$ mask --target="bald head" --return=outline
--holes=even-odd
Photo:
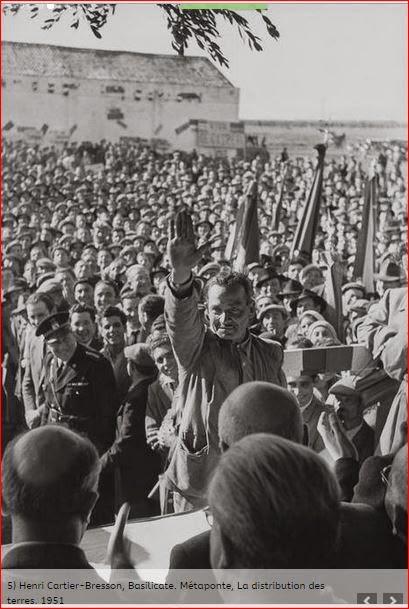
[[[52,484],[71,470],[76,459],[84,448],[86,440],[77,434],[61,426],[45,426],[33,430],[17,439],[13,449],[13,459],[16,472],[23,482],[31,481],[38,485]]]
[[[289,391],[267,382],[253,381],[239,386],[229,395],[222,405],[219,415],[219,435],[222,448],[227,448],[245,436],[256,433],[270,433],[297,443],[302,443],[302,419],[300,409],[294,397]]]
[[[7,446],[3,459],[3,496],[6,509],[13,515],[39,522],[59,522],[71,517],[87,517],[94,502],[100,469],[98,454],[92,443],[87,439],[61,426],[48,425],[30,431],[19,437]]]

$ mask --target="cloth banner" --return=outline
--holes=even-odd
[[[324,163],[326,151],[326,145],[322,144],[318,144],[315,148],[318,152],[318,160],[315,172],[313,183],[310,191],[297,227],[291,251],[291,258],[298,256],[302,256],[311,261],[312,253],[319,221],[324,167]]]

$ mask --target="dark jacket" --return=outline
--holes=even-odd
[[[84,599],[84,593],[80,591],[85,589],[85,582],[89,582],[98,586],[89,593],[94,604],[113,603],[120,603],[120,599],[115,591],[109,591],[107,596],[107,591],[102,588],[105,583],[89,563],[83,551],[75,545],[59,543],[33,543],[16,544],[4,553],[2,562],[3,576],[7,582],[8,576],[18,584],[19,576],[25,582],[33,581],[38,582],[38,570],[59,570],[58,583],[64,582],[64,578],[69,579],[68,570],[77,569],[75,583],[84,583],[84,587],[77,590],[64,590],[63,595],[58,591],[51,592],[47,590],[34,592],[25,596],[32,596],[39,600],[43,596],[63,596],[64,602],[69,605],[81,603]],[[24,596],[18,588],[11,598]],[[4,570],[13,570],[10,575]]]
[[[69,544],[39,543],[34,542],[30,543],[18,544],[9,548],[4,554],[2,562],[2,569],[94,569],[88,562],[84,553],[79,547]]]
[[[169,571],[166,580],[168,584],[173,583],[178,589],[180,586],[180,582],[186,579],[187,572],[191,569],[206,570],[206,573],[201,573],[200,582],[206,578],[206,583],[214,586],[217,583],[210,563],[210,531],[205,531],[173,547],[170,556]],[[222,604],[223,602],[221,597],[217,590],[209,588],[206,593],[207,597],[202,602],[216,604]],[[197,592],[192,591],[181,594],[180,602],[187,603],[197,600]]]
[[[145,420],[146,406],[149,387],[156,377],[149,377],[132,384],[125,399],[118,410],[116,424],[116,440],[102,458],[103,467],[108,468],[117,467],[119,471],[121,501],[135,502],[145,498],[156,483],[161,465],[160,456],[152,452],[146,443],[145,428]]]
[[[335,467],[334,472],[341,489],[341,497],[342,501],[367,504],[379,510],[384,510],[384,502],[386,489],[381,477],[381,473],[382,469],[392,464],[394,455],[389,455],[368,457],[361,465],[354,458],[341,458],[335,461]]]
[[[333,563],[328,565],[322,565],[323,568],[366,569],[374,568],[381,569],[406,568],[407,560],[406,547],[392,532],[392,527],[386,513],[381,513],[370,506],[362,504],[350,504],[342,502],[340,512],[340,534],[338,547],[334,553]],[[211,569],[210,560],[210,531],[206,531],[187,540],[183,543],[175,546],[172,550],[170,560],[170,569],[167,581],[177,578],[177,573],[171,572],[176,569]],[[302,568],[309,568],[308,564]]]
[[[118,406],[116,387],[115,381],[111,365],[102,355],[88,348],[78,344],[75,353],[59,376],[55,374],[56,360],[50,352],[47,356],[45,362],[45,375],[44,390],[47,408],[46,422],[54,422],[63,424],[80,433],[84,433],[95,445],[101,455],[111,445],[114,437],[115,423],[115,417]]]
[[[356,435],[351,439],[356,448],[358,452],[359,459],[359,463],[362,464],[366,459],[374,454],[374,448],[375,450],[374,441],[374,432],[372,428],[364,421],[363,422],[362,426]]]
[[[107,345],[104,345],[100,352],[110,363],[112,367],[120,403],[126,396],[131,384],[130,378],[127,371],[127,362],[123,350],[119,353],[113,356],[110,349]]]
[[[335,568],[352,569],[407,569],[407,548],[397,536],[393,535],[391,523],[385,511],[376,510],[373,506],[360,503],[341,503],[341,528],[340,541],[336,556]]]

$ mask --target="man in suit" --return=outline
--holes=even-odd
[[[379,447],[381,454],[388,454],[394,451],[400,440],[400,425],[407,420],[407,287],[387,289],[379,302],[371,307],[367,315],[357,329],[358,342],[365,344],[372,354],[374,360],[380,360],[387,374],[401,383],[400,387],[391,406],[385,425],[380,438]],[[404,259],[407,268],[407,254]]]
[[[357,449],[334,412],[323,412],[318,423],[319,432],[323,439],[326,449],[334,460],[334,471],[341,489],[341,531],[339,547],[337,553],[336,568],[407,568],[407,438],[403,429],[401,436],[401,448],[396,454],[368,457],[360,468]]]
[[[287,388],[295,397],[300,407],[304,424],[308,432],[308,439],[307,443],[310,448],[317,452],[321,452],[324,447],[322,440],[317,430],[317,424],[321,414],[325,409],[325,405],[314,393],[314,384],[317,376],[314,371],[304,370],[297,376],[291,376],[287,377]]]
[[[70,605],[85,600],[79,591],[84,590],[86,581],[99,586],[92,589],[92,602],[98,604],[110,602],[116,604],[121,601],[115,590],[107,592],[105,583],[94,570],[80,546],[98,496],[98,487],[100,472],[99,456],[95,447],[88,439],[59,425],[51,425],[27,431],[7,445],[2,464],[2,477],[3,511],[12,517],[12,545],[2,555],[2,569],[7,582],[7,570],[11,570],[10,579],[18,582],[18,571],[22,570],[24,582],[30,581],[30,574],[33,569],[33,580],[38,582],[37,569],[47,570],[56,569],[60,570],[62,582],[68,569],[76,569],[76,583],[85,585],[77,590],[64,590],[64,602]],[[116,537],[123,532],[115,526],[108,544],[107,560],[112,569],[124,568],[122,556],[117,550]]]
[[[37,293],[29,297],[26,304],[27,314],[28,320],[30,324],[26,331],[26,335],[24,355],[22,362],[24,373],[22,385],[22,393],[24,405],[26,422],[29,429],[39,426],[45,409],[45,399],[43,391],[44,371],[44,363],[46,352],[46,344],[43,336],[36,336],[36,330],[42,321],[52,313],[54,309],[54,303],[47,294]]]
[[[156,379],[157,370],[145,344],[139,343],[125,348],[124,352],[131,381],[131,385],[127,394],[120,404],[116,419],[116,437],[114,442],[101,458],[101,464],[105,472],[117,468],[117,477],[118,505],[128,501],[131,505],[131,517],[146,517],[154,514],[155,506],[153,502],[147,499],[149,492],[155,485],[160,469],[160,457],[150,450],[146,442],[144,420],[149,386]]]
[[[52,569],[61,568],[92,569],[79,546],[98,496],[97,490],[100,468],[98,453],[90,441],[61,426],[48,426],[32,430],[20,436],[8,445],[3,458],[2,475],[3,509],[11,515],[12,525],[12,547],[3,558],[2,569]]]
[[[138,307],[142,296],[136,292],[134,292],[126,287],[121,290],[121,306],[126,318],[126,334],[125,338],[126,346],[130,346],[140,341],[140,325],[138,313]]]
[[[285,390],[263,383],[254,382],[245,384],[233,391],[221,407],[219,418],[219,428],[221,448],[223,453],[243,437],[255,433],[271,433],[300,444],[302,436],[302,425],[299,407],[294,408],[294,398]],[[402,568],[406,549],[393,537],[389,520],[370,505],[352,505],[341,502],[340,509],[340,543],[334,555],[331,563],[323,564],[322,568],[348,567],[349,563],[355,568]],[[178,581],[177,569],[210,569],[210,531],[206,531],[174,547],[171,553],[168,581]],[[353,544],[352,540],[359,537],[359,544]],[[328,413],[323,410],[324,416],[328,417]]]
[[[357,451],[357,458],[359,465],[374,453],[374,432],[365,421],[363,417],[363,408],[362,397],[357,388],[357,377],[345,376],[330,387],[329,394],[335,396],[335,408],[338,418],[341,422],[345,430],[347,437],[351,440]]]
[[[43,336],[49,350],[45,363],[45,378],[44,385],[47,423],[61,423],[76,431],[83,433],[93,442],[101,455],[111,444],[114,437],[115,419],[118,403],[115,381],[112,369],[108,361],[100,354],[77,343],[69,323],[69,313],[63,312],[49,316],[41,322],[36,331],[36,336]]]

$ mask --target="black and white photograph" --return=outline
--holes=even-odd
[[[407,271],[407,2],[155,3],[1,3],[2,375],[2,554],[4,606],[80,604],[352,604],[407,604]]]

